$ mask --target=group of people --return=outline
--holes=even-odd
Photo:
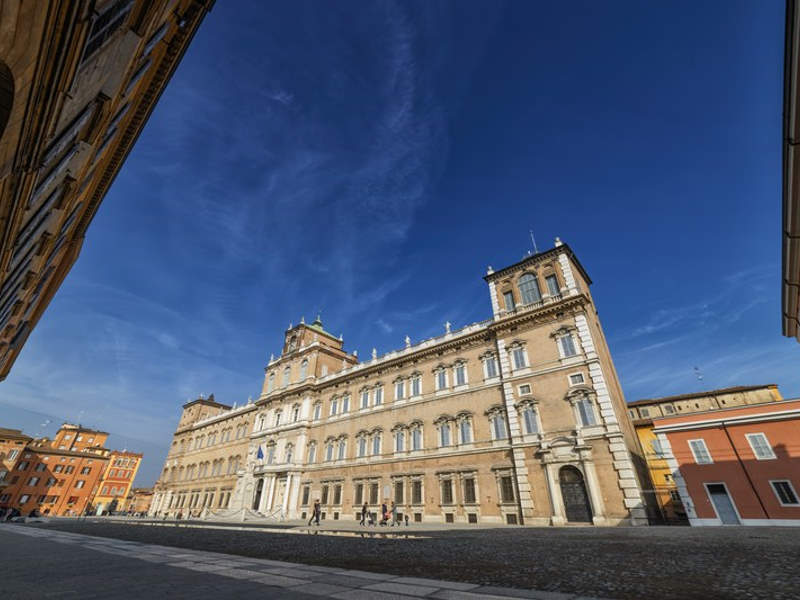
[[[363,526],[373,525],[371,526],[401,526],[402,522],[398,514],[398,509],[395,503],[391,502],[390,508],[384,501],[381,506],[380,520],[376,523],[376,520],[369,510],[368,505],[365,501],[361,509],[361,519],[359,524]],[[308,523],[309,526],[313,523],[320,526],[321,510],[321,505],[319,500],[315,500]],[[407,527],[409,524],[409,518],[407,514],[402,517]]]

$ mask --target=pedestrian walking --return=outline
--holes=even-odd
[[[315,500],[311,516],[308,523],[309,527],[315,520],[317,526],[321,525],[320,524],[320,518],[321,508],[319,500]]]
[[[398,520],[398,514],[397,507],[394,501],[393,502],[392,500],[391,505],[392,526],[399,526],[400,524]]]
[[[386,503],[384,502],[381,506],[381,518],[380,525],[384,527],[387,523],[390,517]]]
[[[360,525],[365,526],[367,523],[368,507],[366,502],[365,502],[362,507],[361,512],[361,516]]]
[[[409,518],[408,514],[405,514],[404,516],[405,524],[408,528],[409,524]]]

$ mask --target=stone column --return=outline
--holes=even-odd
[[[593,512],[593,523],[596,525],[606,525],[606,514],[595,466],[589,451],[580,451],[581,461],[585,479],[585,484],[591,501]]]
[[[552,513],[551,520],[551,524],[555,526],[561,526],[566,524],[565,510],[558,479],[558,474],[557,465],[553,463],[547,458],[543,458],[543,462],[545,467],[545,473],[551,504]]]
[[[284,489],[284,495],[282,505],[282,511],[285,516],[288,510],[289,499],[293,477],[293,473],[287,473],[287,480]]]
[[[271,512],[273,509],[273,498],[275,486],[276,476],[271,474],[270,481],[268,499],[266,506],[266,512]]]

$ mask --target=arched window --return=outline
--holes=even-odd
[[[275,374],[276,373],[273,372],[269,373],[268,378],[267,393],[271,393],[274,389],[275,379]]]
[[[288,463],[292,463],[293,453],[293,444],[289,443],[286,447],[285,454],[285,462]]]
[[[462,361],[460,361],[455,364],[453,368],[454,374],[454,385],[459,386],[465,385],[467,382],[466,364]]]
[[[576,402],[580,419],[582,426],[592,426],[597,424],[593,403],[588,394],[583,394]]]
[[[405,433],[403,429],[398,429],[394,432],[395,442],[395,452],[401,452],[405,451]]]
[[[521,415],[526,435],[527,434],[534,434],[539,432],[538,422],[536,412],[536,408],[534,404],[530,402],[526,402],[520,406]]]
[[[300,408],[299,404],[295,404],[293,405],[292,414],[292,422],[297,422],[299,419],[300,412]]]
[[[379,384],[375,389],[374,396],[374,405],[377,406],[382,404],[383,392],[383,386]]]
[[[305,359],[301,362],[300,369],[300,381],[304,381],[307,377],[308,365],[308,361],[309,360]]]
[[[313,411],[313,420],[319,420],[321,417],[322,403],[318,401],[314,404]]]
[[[436,386],[436,390],[443,390],[447,388],[447,373],[445,367],[439,367],[435,373]]]
[[[441,419],[438,421],[439,435],[439,442],[440,447],[449,447],[451,444],[451,426],[448,420]]]
[[[326,441],[325,456],[325,460],[328,462],[332,461],[333,459],[334,444],[333,440]]]
[[[284,369],[283,374],[282,385],[283,389],[289,385],[291,370],[291,368],[292,367],[288,366]]]
[[[541,294],[537,278],[528,272],[519,278],[518,284],[523,304],[526,305],[535,303],[541,301]]]
[[[506,439],[508,436],[505,416],[501,407],[494,407],[486,412],[489,417],[492,435],[492,439],[497,440]]]
[[[422,450],[422,424],[419,422],[415,422],[410,425],[410,438],[411,450],[413,451]]]
[[[418,373],[414,373],[411,378],[410,393],[411,397],[416,397],[421,395],[421,375]]]
[[[338,408],[338,399],[335,397],[333,397],[330,402],[330,416],[334,416],[337,414]]]
[[[350,395],[346,394],[342,397],[341,402],[341,413],[345,413],[349,411]]]
[[[374,456],[379,456],[381,453],[381,431],[373,432],[372,441],[372,449],[371,454]]]
[[[288,352],[291,352],[295,350],[297,342],[297,340],[296,336],[292,336],[289,341],[288,348]]]
[[[274,414],[274,426],[277,427],[281,425],[282,419],[282,411],[280,410],[276,410]]]
[[[317,445],[315,441],[311,441],[308,446],[308,464],[314,464],[316,459],[316,449]]]
[[[346,457],[346,439],[341,438],[338,442],[337,459],[340,460],[344,460]]]
[[[472,426],[470,417],[468,415],[464,415],[459,417],[459,426],[460,444],[468,444],[472,442]]]
[[[360,409],[364,409],[368,408],[369,404],[369,389],[365,388],[361,390],[360,395],[361,400],[360,405]]]
[[[405,395],[405,381],[401,379],[395,380],[395,400],[400,400],[404,399]]]
[[[494,378],[498,376],[498,372],[496,356],[493,354],[488,354],[483,357],[484,375],[486,379]]]
[[[357,457],[362,457],[366,456],[367,450],[367,439],[366,434],[361,433],[358,438],[357,453]]]
[[[267,446],[267,461],[266,461],[268,465],[274,464],[275,460],[275,448],[276,450],[275,442],[270,442]]]

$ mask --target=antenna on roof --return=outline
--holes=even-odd
[[[534,253],[538,254],[538,249],[533,232],[532,230],[529,230],[530,235],[532,243],[534,249]]]

